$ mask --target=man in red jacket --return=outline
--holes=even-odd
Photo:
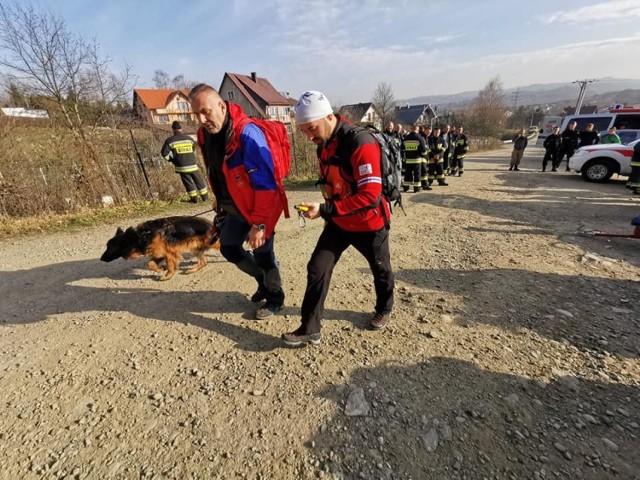
[[[189,97],[192,109],[201,126],[198,132],[198,138],[207,170],[208,177],[216,200],[216,225],[219,229],[222,256],[258,281],[258,288],[251,298],[254,303],[265,302],[256,312],[256,319],[268,318],[282,309],[284,296],[279,268],[274,252],[274,229],[284,207],[275,179],[273,158],[264,134],[259,127],[248,121],[240,106],[222,100],[216,90],[206,84],[199,84],[190,91]],[[253,251],[249,252],[242,247],[246,237]]]
[[[351,245],[366,258],[373,274],[376,297],[375,313],[370,320],[370,327],[377,330],[385,327],[389,320],[393,305],[394,278],[391,266],[389,248],[389,232],[390,210],[387,201],[382,195],[381,160],[380,146],[372,135],[365,131],[352,136],[348,132],[354,127],[339,116],[334,114],[328,99],[320,92],[308,91],[301,96],[295,108],[295,115],[298,126],[317,147],[320,172],[320,185],[325,203],[302,203],[308,210],[303,214],[310,219],[322,218],[326,222],[307,267],[307,285],[301,308],[301,325],[296,331],[282,335],[285,345],[298,346],[304,343],[319,344],[322,316],[333,270],[341,255]]]

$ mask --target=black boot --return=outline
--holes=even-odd
[[[513,165],[510,165],[509,169],[507,170],[512,171],[513,169]]]

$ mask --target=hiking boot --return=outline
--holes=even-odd
[[[263,306],[256,311],[256,319],[260,320],[268,318],[276,314],[282,309],[283,305],[271,302],[266,302]]]
[[[313,345],[319,345],[321,341],[321,333],[307,334],[300,333],[300,329],[293,332],[283,334],[281,338],[287,346],[293,347],[297,347],[303,344],[309,343]]]
[[[260,286],[259,286],[255,293],[252,295],[250,299],[252,303],[259,303],[263,301],[267,298],[267,291],[264,287]]]
[[[380,330],[386,327],[390,319],[390,314],[388,313],[384,314],[382,313],[376,313],[370,321],[370,327],[375,330]]]

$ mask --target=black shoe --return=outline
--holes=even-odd
[[[266,302],[263,306],[256,311],[256,319],[260,320],[268,318],[276,314],[282,309],[283,305],[271,302]]]
[[[415,187],[414,186],[413,193],[419,193],[421,190],[421,188]],[[428,189],[430,188],[425,188]]]
[[[369,323],[370,327],[374,330],[380,330],[386,327],[390,319],[390,314],[388,313],[384,314],[380,313],[376,313],[372,318]]]
[[[458,175],[458,177],[461,177],[462,176],[464,172],[459,172]]]
[[[550,171],[552,172],[556,172],[559,171],[555,168],[554,168]]]
[[[198,202],[198,201],[197,197],[190,197],[189,202],[195,204],[199,203]]]
[[[508,170],[511,171],[513,170],[513,166],[511,165]]]
[[[440,181],[442,182],[438,182],[438,185],[441,186],[448,186],[449,184],[444,181]]]
[[[514,171],[519,171],[519,169],[516,165],[516,167],[514,167]]]
[[[202,195],[201,198],[203,202],[207,202],[209,200],[209,196],[206,194],[204,195]]]
[[[572,171],[571,170],[568,166],[565,171],[568,172]]]
[[[301,334],[299,329],[293,332],[283,334],[281,338],[287,346],[293,347],[297,347],[303,344],[309,343],[313,345],[319,345],[321,341],[321,333],[307,334]]]

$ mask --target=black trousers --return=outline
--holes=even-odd
[[[558,167],[562,162],[564,157],[566,154],[567,160],[567,167],[568,169],[570,159],[574,154],[576,149],[571,147],[561,147],[558,154],[557,165]]]
[[[545,171],[548,163],[550,160],[552,167],[552,169],[557,169],[559,163],[558,158],[558,151],[556,150],[547,150],[543,158],[542,168],[544,172]]]
[[[343,252],[351,245],[365,257],[373,274],[376,296],[375,313],[391,313],[394,301],[394,279],[390,261],[389,240],[389,230],[385,228],[371,232],[347,232],[329,221],[320,236],[315,249],[307,266],[307,285],[301,308],[302,325],[301,334],[308,334],[319,333],[324,312],[324,305],[328,292],[333,270]]]
[[[181,173],[180,174],[181,179],[186,191],[190,198],[197,198],[199,194],[203,200],[208,200],[208,191],[206,183],[202,179],[198,171],[193,171],[195,172]]]

